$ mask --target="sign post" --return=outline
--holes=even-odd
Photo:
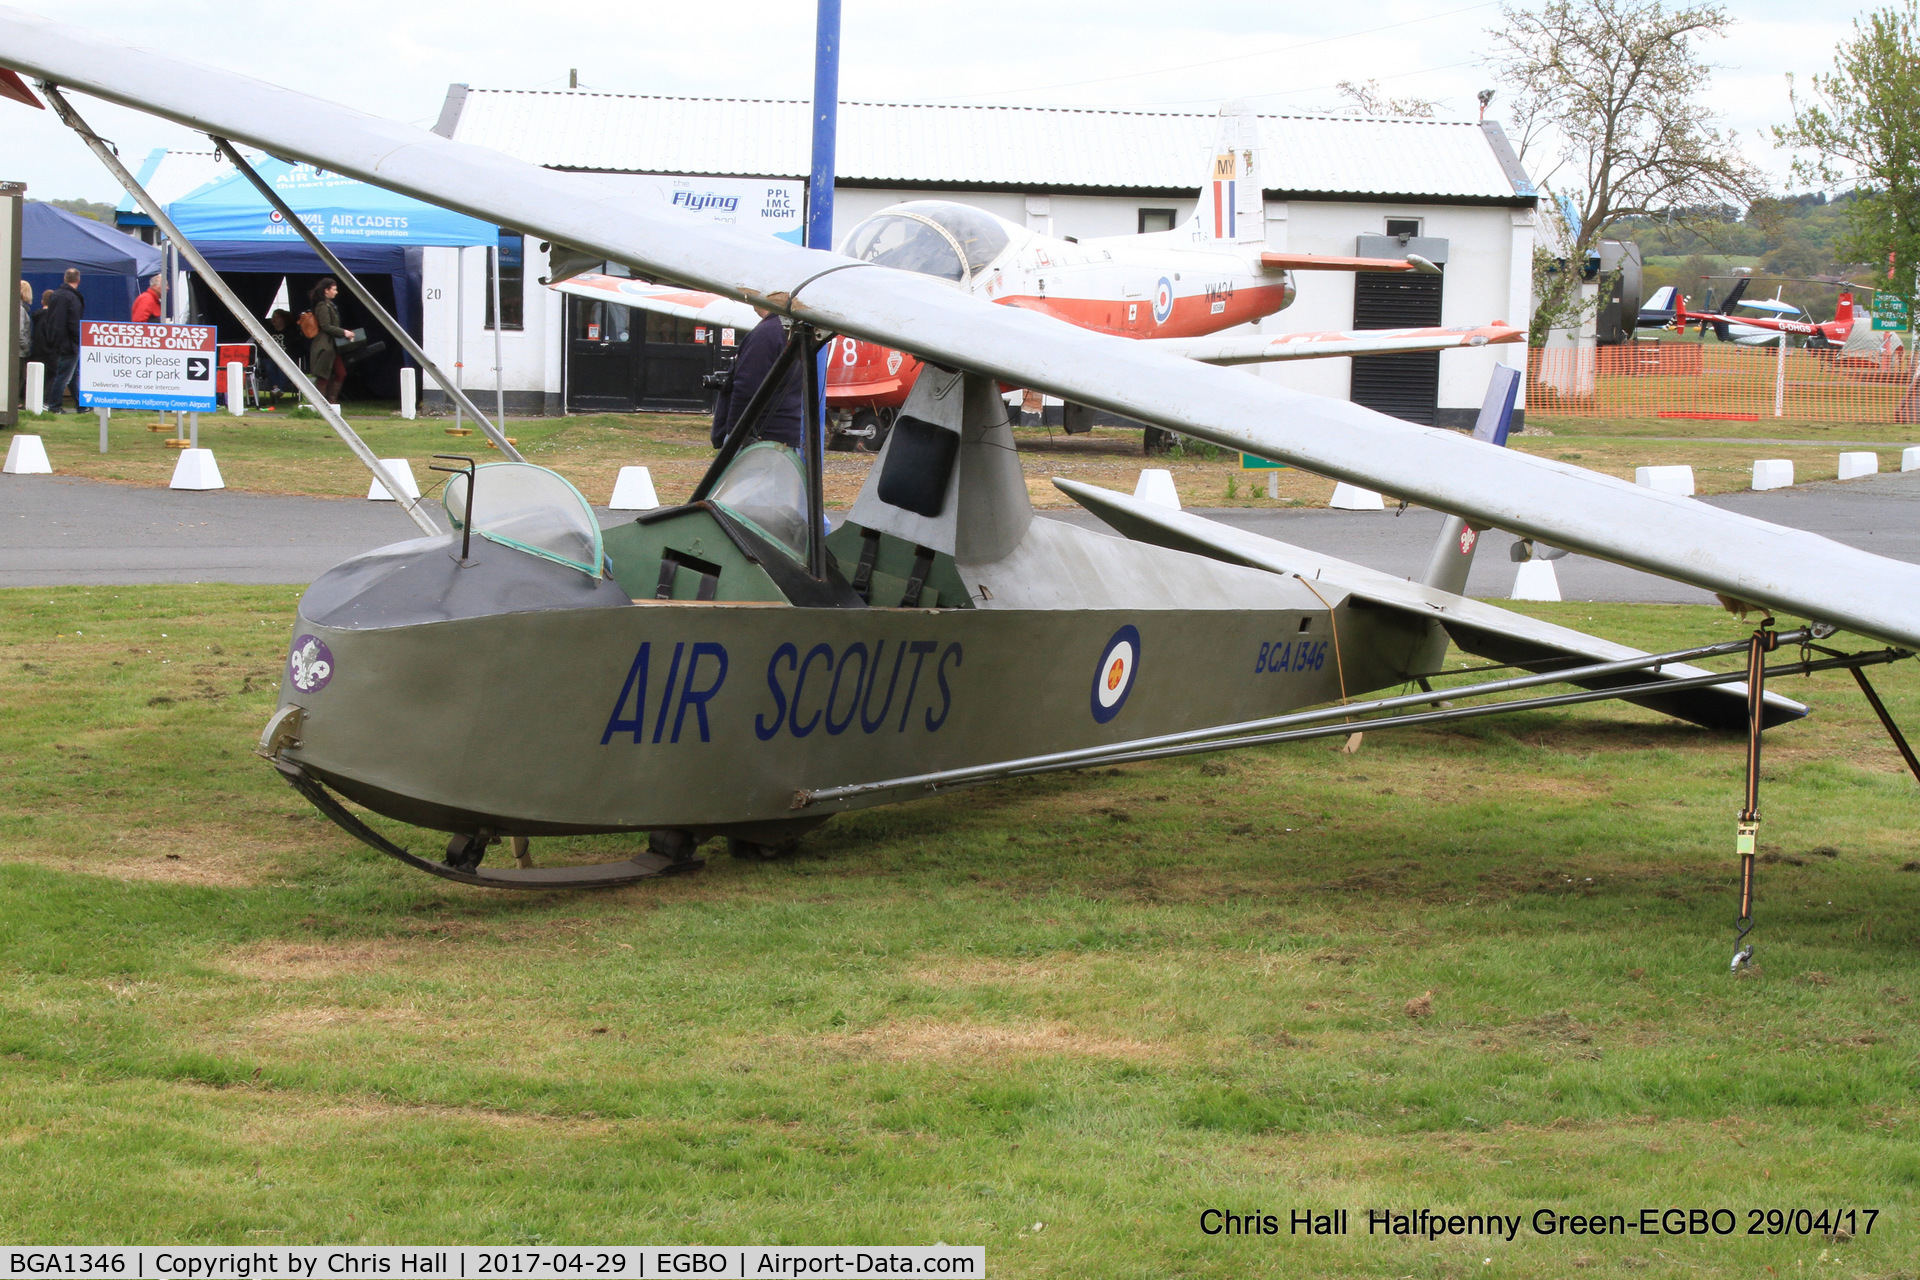
[[[1240,469],[1244,471],[1264,470],[1269,472],[1267,489],[1269,498],[1278,500],[1279,494],[1279,470],[1288,469],[1288,464],[1277,462],[1242,452],[1240,456]]]
[[[0,426],[15,427],[23,389],[20,382],[21,367],[15,359],[20,309],[10,298],[0,314]],[[9,291],[20,277],[24,183],[0,181],[0,271]]]

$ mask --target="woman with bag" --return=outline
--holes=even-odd
[[[342,327],[339,312],[334,300],[338,293],[338,282],[329,275],[318,280],[310,292],[311,316],[313,329],[309,354],[311,376],[329,403],[336,403],[347,372],[345,361],[338,356],[337,343],[350,337],[349,331]],[[300,326],[304,334],[308,329],[304,315]]]

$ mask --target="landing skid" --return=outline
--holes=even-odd
[[[289,784],[339,827],[372,848],[425,873],[453,881],[488,888],[529,889],[605,888],[697,869],[704,864],[699,860],[677,861],[651,853],[642,853],[620,862],[577,867],[487,868],[476,866],[466,869],[420,857],[393,843],[353,814],[321,783],[298,766],[281,758],[273,762]]]

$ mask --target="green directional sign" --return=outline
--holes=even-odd
[[[1240,454],[1241,460],[1240,466],[1242,470],[1267,470],[1288,469],[1288,464],[1277,462],[1244,453]]]
[[[1872,331],[1906,331],[1910,324],[1909,306],[1906,299],[1899,295],[1877,290],[1872,301]]]

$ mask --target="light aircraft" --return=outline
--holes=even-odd
[[[1046,314],[1092,331],[1141,340],[1161,350],[1207,363],[1240,364],[1475,347],[1523,341],[1526,332],[1496,321],[1482,326],[1231,335],[1221,332],[1275,315],[1295,301],[1295,272],[1440,272],[1417,254],[1395,259],[1280,253],[1268,249],[1257,117],[1243,104],[1226,104],[1193,215],[1169,231],[1088,239],[1054,238],[966,205],[936,200],[910,201],[881,210],[852,228],[840,246],[847,257],[921,274],[988,301]],[[825,397],[832,417],[830,446],[878,448],[918,378],[922,363],[909,353],[846,335],[829,344]],[[564,250],[561,264],[546,281],[572,296],[672,314],[707,325],[743,330],[758,322],[752,309],[723,296],[583,270],[599,260]],[[1087,429],[1092,418],[1073,407],[1065,415],[1068,432]]]
[[[1842,292],[1838,298],[1834,319],[1824,322],[1788,318],[1787,313],[1801,314],[1800,309],[1792,304],[1763,299],[1740,302],[1745,307],[1782,311],[1772,318],[1748,316],[1732,317],[1722,313],[1689,312],[1685,296],[1677,298],[1674,323],[1683,332],[1688,322],[1698,322],[1703,333],[1710,324],[1722,340],[1730,340],[1746,345],[1762,345],[1783,340],[1781,335],[1798,335],[1806,338],[1808,347],[1818,350],[1833,350],[1846,347],[1855,325],[1854,299],[1851,292]]]
[[[701,841],[723,835],[744,856],[776,853],[833,813],[1008,777],[1620,696],[1702,725],[1748,728],[1750,790],[1736,839],[1751,872],[1761,728],[1802,717],[1805,707],[1760,687],[1769,673],[1864,668],[1920,649],[1920,567],[1499,445],[1520,385],[1517,370],[1498,370],[1474,437],[1410,424],[965,293],[924,275],[632,206],[597,183],[13,9],[0,9],[0,65],[33,75],[51,104],[164,228],[164,214],[66,100],[71,88],[577,247],[642,275],[774,310],[793,321],[784,357],[810,378],[821,343],[838,334],[914,353],[927,364],[844,524],[826,533],[819,432],[803,455],[752,436],[763,393],[687,501],[602,530],[585,500],[556,473],[518,461],[462,470],[444,496],[458,529],[350,558],[317,580],[300,600],[280,700],[258,748],[290,783],[360,839],[433,875],[494,888],[610,884],[695,866]],[[1451,513],[1427,570],[1416,583],[1081,483],[1054,482],[1121,536],[1107,536],[1035,514],[1013,446],[1000,384],[1028,387]],[[1808,621],[1807,626],[1652,656],[1461,595],[1479,532],[1491,527],[1666,576]],[[594,866],[485,866],[489,847],[553,833],[647,832],[649,852]],[[1504,703],[1444,706],[1429,689],[1379,697],[1437,672],[1449,644],[1525,673],[1444,691],[1450,701],[1565,682],[1573,691]],[[421,855],[373,827],[348,803],[449,836],[443,858]],[[1746,678],[1684,665],[1733,650],[1748,653]],[[1843,628],[1871,646],[1849,654],[1824,643]],[[1801,644],[1800,660],[1766,666],[1769,649]]]

